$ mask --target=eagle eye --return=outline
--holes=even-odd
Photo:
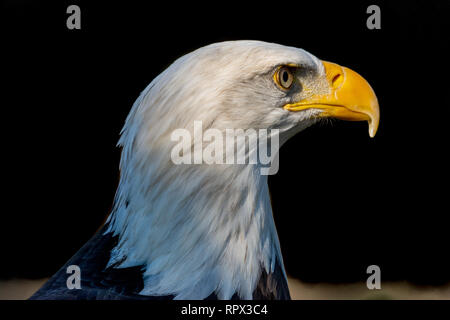
[[[294,76],[292,68],[290,68],[286,66],[283,66],[279,67],[274,76],[274,79],[278,86],[279,86],[283,89],[289,89],[292,85],[294,81]]]

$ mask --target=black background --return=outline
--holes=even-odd
[[[2,105],[2,181],[3,186],[0,278],[50,276],[86,242],[109,213],[119,176],[118,165],[120,150],[115,147],[120,131],[131,105],[148,83],[178,57],[204,45],[222,40],[255,39],[303,48],[320,58],[352,68],[369,81],[378,96],[381,114],[379,131],[374,139],[369,138],[366,124],[340,122],[312,127],[290,140],[281,150],[279,174],[269,178],[275,218],[287,272],[303,281],[318,282],[349,282],[367,279],[366,268],[373,263],[381,266],[382,280],[408,280],[418,284],[436,285],[450,282],[448,204],[449,158],[448,154],[449,86],[448,60],[450,7],[447,1],[400,2],[362,1],[358,3],[313,1],[238,3],[229,2],[202,4],[166,2],[158,3],[79,1],[3,1],[1,13],[2,88],[0,100]],[[368,30],[366,9],[372,3],[381,7],[382,30]],[[81,6],[81,30],[68,30],[66,9],[71,3]]]

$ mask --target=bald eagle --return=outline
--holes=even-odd
[[[257,41],[228,41],[205,46],[181,57],[153,80],[136,100],[125,122],[118,145],[122,148],[120,167],[121,175],[112,210],[106,223],[44,286],[33,295],[31,299],[289,299],[290,295],[278,238],[273,218],[266,175],[260,175],[259,164],[175,164],[170,157],[174,143],[170,136],[174,130],[182,128],[192,132],[194,121],[201,121],[204,128],[214,128],[222,132],[228,129],[277,129],[280,145],[295,134],[322,119],[333,118],[354,121],[368,121],[370,137],[375,136],[380,118],[377,99],[370,85],[357,73],[345,67],[320,60],[302,49]],[[76,264],[81,270],[81,289],[68,289],[66,268]]]

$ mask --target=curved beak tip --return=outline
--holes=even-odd
[[[372,111],[369,115],[368,125],[369,127],[369,136],[372,138],[374,138],[378,130],[379,124],[380,115],[378,101],[374,107],[373,107],[371,111]]]
[[[370,120],[369,125],[369,136],[372,138],[374,138],[376,134],[377,130],[377,127],[373,125],[373,124]]]

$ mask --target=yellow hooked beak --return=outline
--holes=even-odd
[[[379,120],[379,107],[376,95],[368,82],[357,73],[348,68],[324,61],[323,64],[325,68],[327,81],[331,91],[327,94],[314,95],[297,103],[284,105],[284,109],[291,111],[299,111],[312,108],[324,110],[318,117],[331,117],[344,120],[353,121],[368,121],[370,137],[374,137],[378,128]]]

